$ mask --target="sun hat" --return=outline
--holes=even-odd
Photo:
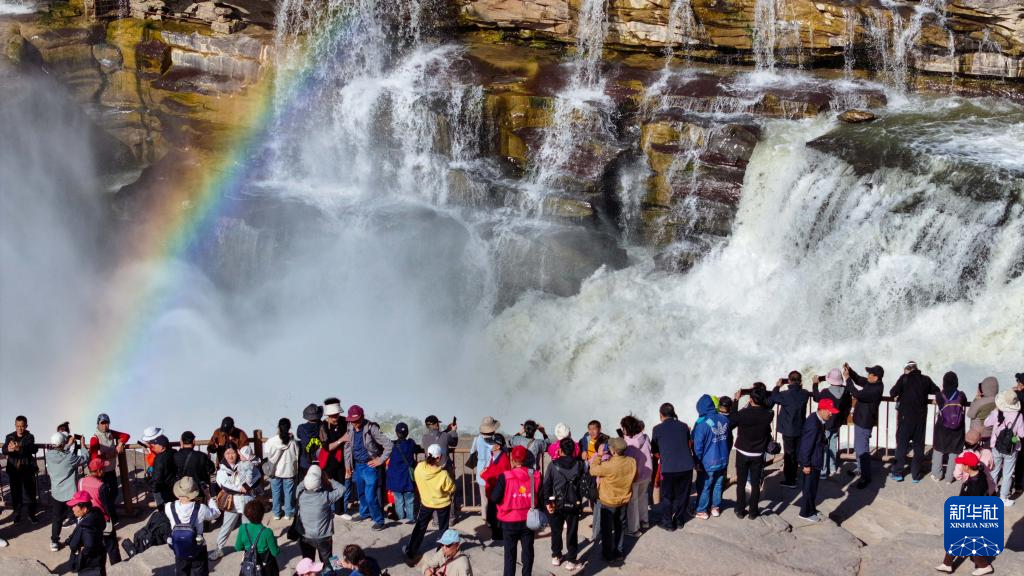
[[[309,558],[303,558],[296,567],[297,573],[301,575],[308,574],[318,574],[323,570],[324,566],[321,562],[316,562]]]
[[[995,402],[997,409],[1004,412],[1011,411],[1020,411],[1020,402],[1015,391],[1012,389],[1008,389],[999,393],[996,397]]]
[[[447,546],[462,542],[461,534],[457,530],[453,529],[447,529],[442,535],[438,541],[438,543],[442,545]]]
[[[555,428],[555,437],[559,440],[569,437],[571,433],[569,426],[563,423],[558,423]]]
[[[491,434],[495,433],[500,426],[500,422],[492,417],[491,416],[487,416],[482,419],[479,429],[480,434]]]
[[[199,491],[192,476],[185,476],[173,484],[173,492],[174,496],[180,498],[184,497],[190,500],[195,500],[199,495]]]
[[[141,438],[141,442],[146,443],[150,442],[160,436],[164,434],[162,428],[153,426],[146,428],[143,432]]]
[[[83,490],[78,490],[70,500],[66,502],[66,506],[71,507],[80,504],[92,501],[89,493]]]
[[[342,409],[340,403],[325,404],[323,411],[325,416],[339,415],[342,413]]]
[[[436,459],[442,457],[442,450],[440,445],[436,444],[431,444],[427,449],[427,454],[431,457]]]
[[[324,408],[314,403],[311,403],[305,407],[302,414],[304,419],[307,421],[318,421],[322,419],[324,412]]]
[[[843,380],[841,371],[837,368],[831,369],[826,377],[826,381],[829,385],[834,386],[839,386],[843,384]]]

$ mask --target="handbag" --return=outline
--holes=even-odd
[[[526,523],[528,529],[535,531],[543,529],[548,523],[548,519],[546,515],[543,511],[536,507],[535,498],[535,477],[533,469],[528,469],[528,473],[530,478],[530,509],[528,512]]]
[[[233,496],[235,495],[230,491],[222,487],[215,497],[215,501],[218,508],[222,513],[227,512],[234,512],[235,510]]]

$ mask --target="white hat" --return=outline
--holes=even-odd
[[[427,449],[427,454],[431,457],[436,459],[442,457],[442,449],[440,445],[436,444],[431,444]]]
[[[241,460],[246,461],[250,461],[254,459],[255,455],[252,445],[245,445],[238,450],[239,455]]]
[[[316,465],[312,465],[308,470],[303,480],[303,485],[306,490],[312,492],[320,490],[322,483],[322,471],[320,467]]]
[[[342,409],[340,403],[332,403],[324,405],[324,412],[325,416],[338,415],[342,413]]]
[[[56,448],[59,449],[63,448],[67,442],[68,436],[63,431],[59,431],[51,436],[50,443],[52,445]]]
[[[558,423],[555,428],[555,437],[559,440],[564,439],[571,436],[571,430],[566,424],[562,423]]]
[[[997,409],[1004,412],[1011,411],[1019,411],[1021,407],[1020,402],[1014,390],[1012,389],[1008,389],[999,393],[996,397],[995,402]]]
[[[162,428],[152,426],[147,428],[143,432],[141,439],[142,442],[146,443],[150,442],[160,436],[164,435]]]

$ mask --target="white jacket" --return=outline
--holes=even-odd
[[[255,486],[258,479],[258,475],[254,473],[254,468],[249,462],[239,462],[239,464],[235,469],[231,469],[225,462],[221,464],[216,475],[216,482],[220,487],[236,493],[233,498],[235,512],[240,514],[244,509],[244,507],[253,497],[252,493],[246,494],[237,493],[241,491],[243,484],[247,484],[250,486]]]
[[[287,444],[283,442],[279,435],[268,439],[264,446],[264,452],[266,459],[273,463],[275,467],[273,476],[277,478],[295,478],[298,473],[299,446],[293,437]]]

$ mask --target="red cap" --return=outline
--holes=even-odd
[[[69,507],[88,502],[91,502],[91,497],[88,492],[82,490],[78,490],[74,495],[66,504]]]
[[[511,451],[511,459],[521,463],[525,461],[527,457],[528,451],[525,446],[515,446]]]
[[[352,405],[348,411],[346,420],[349,422],[356,422],[360,421],[364,419],[364,410],[360,406],[356,405]]]
[[[97,458],[93,458],[88,465],[88,469],[92,472],[100,471],[104,469],[106,463],[101,459]]]
[[[965,452],[954,460],[956,464],[962,464],[969,467],[976,467],[980,462],[978,455],[972,452]]]
[[[826,398],[820,400],[818,406],[818,410],[826,410],[834,415],[839,413],[839,409],[836,408],[832,399]]]

